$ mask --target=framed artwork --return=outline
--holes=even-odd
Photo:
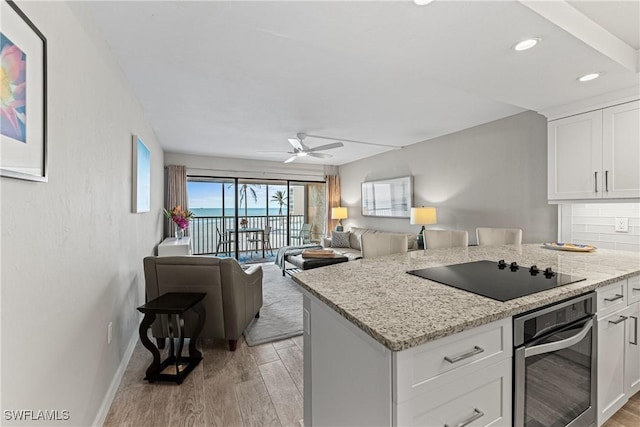
[[[137,135],[133,135],[133,154],[132,193],[132,213],[150,212],[150,189],[151,183],[150,160],[150,151],[143,142]]]
[[[362,183],[362,215],[367,216],[400,218],[409,218],[412,204],[412,176],[365,182]]]
[[[0,29],[0,176],[35,181],[47,182],[47,77],[46,38],[17,6],[13,1],[0,0],[0,13],[2,17]]]

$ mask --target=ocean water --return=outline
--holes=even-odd
[[[222,208],[190,208],[189,210],[197,217],[222,217]],[[247,208],[247,216],[267,216],[267,208]],[[235,208],[225,208],[224,216],[229,217],[233,217],[235,213]],[[269,208],[269,216],[278,216],[279,208]],[[238,211],[238,215],[242,217],[245,215],[245,209],[241,207]],[[281,214],[285,216],[287,212],[284,207]]]

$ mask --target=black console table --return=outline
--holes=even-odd
[[[153,355],[153,361],[146,371],[146,375],[144,379],[150,382],[161,381],[175,381],[180,385],[184,379],[199,363],[202,359],[202,353],[196,349],[196,341],[204,325],[206,314],[201,302],[207,294],[204,293],[166,293],[137,308],[145,315],[139,329],[140,338],[142,343]],[[148,330],[156,318],[156,314],[165,314],[168,318],[170,346],[168,357],[160,363],[160,354],[159,350],[148,337]],[[183,314],[191,308],[198,316],[198,323],[189,344],[189,357],[181,357],[184,343],[184,327]],[[178,335],[178,347],[176,352],[174,346],[174,328]],[[172,321],[172,316],[175,316],[175,325]]]

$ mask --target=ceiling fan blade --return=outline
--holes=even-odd
[[[304,148],[300,140],[293,138],[289,138],[288,140],[291,145],[296,149],[299,150],[303,150]]]
[[[293,156],[284,161],[284,163],[289,163],[294,161],[298,156],[296,155]]]
[[[311,148],[307,151],[312,152],[313,152],[325,150],[342,147],[345,145],[341,142],[334,142],[336,143],[332,143],[320,146],[313,148]]]
[[[328,158],[332,157],[332,155],[324,153],[309,152],[308,151],[307,156],[318,158]]]

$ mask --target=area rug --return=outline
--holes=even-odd
[[[303,302],[302,293],[297,289],[297,285],[288,277],[283,277],[280,269],[272,263],[262,264],[263,272],[263,305],[258,319],[254,319],[244,332],[246,342],[250,346],[276,341],[295,336],[302,335],[303,329],[302,312]]]

